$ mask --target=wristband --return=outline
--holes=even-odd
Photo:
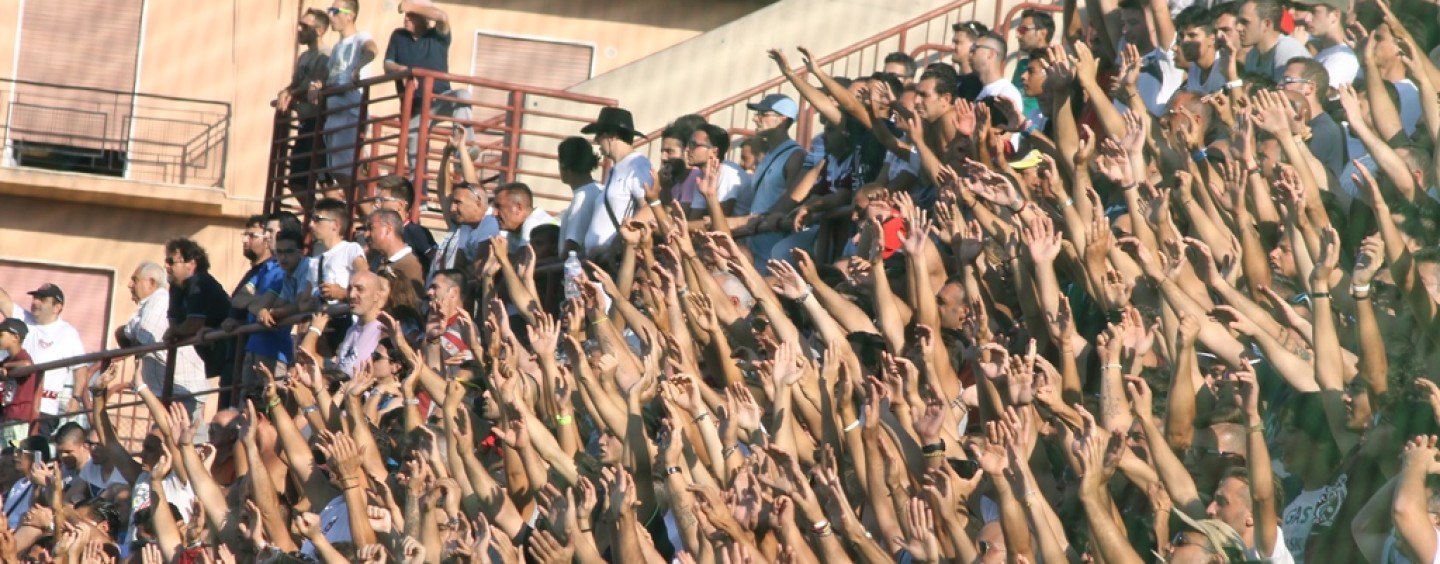
[[[313,333],[318,336],[322,334],[323,330],[318,327],[312,324],[307,331],[309,333]]]
[[[317,412],[321,409],[317,406],[313,405],[308,405],[301,408],[302,414],[308,414]]]
[[[800,297],[796,299],[797,302],[802,303],[804,302],[813,295],[813,286],[807,285],[805,290]]]
[[[1264,433],[1265,429],[1263,422],[1253,425],[1249,426],[1248,425],[1246,429],[1247,433]]]
[[[697,422],[711,416],[711,412],[705,412],[695,416],[692,420],[692,422]]]
[[[1224,86],[1224,88],[1229,89],[1233,89],[1243,87],[1244,81],[1238,78],[1227,82]]]
[[[1123,368],[1122,364],[1117,363],[1107,364],[1102,367],[1107,370],[1112,368],[1118,370]]]
[[[134,393],[138,394],[148,389],[149,389],[148,385],[142,382],[134,388]]]
[[[1069,207],[1073,206],[1074,202],[1074,201],[1073,197],[1067,197],[1066,201],[1062,204],[1061,208]]]
[[[1363,292],[1369,292],[1372,286],[1368,283],[1363,285],[1352,285],[1351,291],[1352,293]]]
[[[406,405],[418,406],[420,404],[420,400],[412,398],[405,401]]]
[[[1192,153],[1192,160],[1197,163],[1203,162],[1207,159],[1208,155],[1206,148],[1202,147]]]
[[[827,529],[831,526],[830,521],[822,519],[812,525],[811,531],[814,533],[819,534]]]
[[[573,416],[569,415],[558,415],[554,418],[558,426],[567,426],[573,424]]]
[[[1328,299],[1332,298],[1330,292],[1326,291],[1327,292],[1312,292],[1308,295],[1312,299],[1319,299],[1321,298]]]
[[[857,428],[861,425],[861,420],[858,419],[848,424],[842,431],[847,433]]]
[[[608,317],[601,316],[590,324],[593,326],[597,326],[604,322],[609,321]]]
[[[942,454],[945,450],[945,443],[943,439],[935,443],[927,444],[922,447],[922,453],[927,455],[938,452]]]
[[[677,466],[670,466],[665,469],[664,472],[666,476],[669,476],[681,473],[682,471],[681,467]]]
[[[944,457],[947,454],[943,451],[928,452],[924,453],[923,457],[927,459],[940,458]]]
[[[1137,188],[1140,184],[1137,182],[1124,186],[1121,187],[1122,192]]]
[[[663,203],[659,200],[654,200],[647,203],[648,207],[655,207],[663,205],[661,204]]]

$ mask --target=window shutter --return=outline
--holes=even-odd
[[[16,79],[68,87],[80,87],[116,91],[120,94],[21,84],[16,87],[10,135],[10,139],[96,150],[125,151],[138,61],[143,0],[38,0],[25,2]]]
[[[471,75],[481,78],[535,87],[563,90],[591,78],[594,46],[553,41],[543,39],[510,37],[477,32],[473,49]],[[473,93],[478,100],[490,104],[502,105],[509,102],[502,91],[485,89]],[[476,107],[476,119],[497,114],[496,110]]]

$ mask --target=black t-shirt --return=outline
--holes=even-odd
[[[984,86],[977,73],[970,73],[959,76],[956,95],[959,98],[973,101],[978,97]]]
[[[216,279],[207,272],[198,272],[181,284],[171,286],[171,299],[168,311],[168,318],[172,325],[182,324],[188,318],[197,316],[205,318],[205,327],[216,328],[226,319],[230,310],[230,296]]]
[[[410,67],[448,73],[448,52],[452,36],[448,33],[442,33],[432,27],[416,38],[403,28],[394,30],[390,38],[385,57],[386,61]],[[450,82],[436,79],[433,84],[432,92],[441,93],[450,90]],[[397,91],[403,93],[404,89],[404,82],[397,82]],[[417,90],[415,100],[419,101],[423,93]]]
[[[1332,178],[1340,178],[1346,162],[1346,139],[1341,129],[1331,116],[1322,112],[1312,119],[1308,124],[1311,130],[1311,136],[1306,145],[1314,155],[1326,168]]]

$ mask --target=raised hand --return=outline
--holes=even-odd
[[[1385,258],[1383,238],[1376,234],[1368,237],[1360,244],[1357,255],[1351,281],[1352,289],[1369,286],[1384,263]]]

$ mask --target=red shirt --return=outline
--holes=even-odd
[[[3,408],[3,419],[9,421],[21,421],[34,422],[37,417],[36,408],[38,396],[40,379],[37,374],[33,373],[23,377],[4,380],[4,399],[7,400]],[[5,360],[0,366],[8,368],[18,365],[24,362],[33,362],[31,356],[23,350]]]

